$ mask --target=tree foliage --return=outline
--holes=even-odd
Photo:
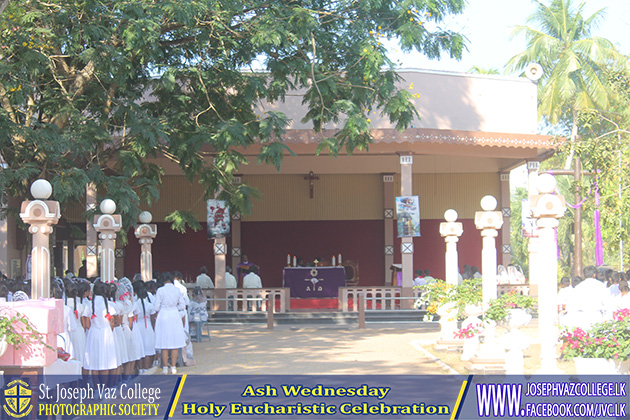
[[[418,50],[436,60],[444,53],[459,59],[464,48],[463,36],[442,29],[428,30],[425,21],[441,22],[447,15],[463,12],[464,0],[350,1],[307,1],[129,0],[41,1],[11,2],[0,18],[0,152],[7,168],[0,172],[0,188],[11,196],[24,197],[28,186],[38,176],[52,181],[55,199],[65,203],[83,200],[86,182],[94,182],[101,197],[106,195],[116,200],[126,222],[135,221],[140,203],[151,203],[158,198],[163,169],[149,158],[164,157],[178,166],[189,181],[202,183],[207,199],[218,192],[240,211],[247,212],[252,192],[246,185],[232,185],[232,174],[248,161],[237,149],[257,144],[260,148],[259,160],[279,167],[283,154],[290,153],[281,140],[289,122],[283,113],[261,110],[260,103],[282,101],[289,92],[301,91],[308,112],[304,118],[317,131],[334,122],[342,127],[321,146],[334,155],[342,150],[367,149],[371,140],[368,112],[379,108],[400,129],[406,128],[417,114],[406,91],[395,88],[398,78],[380,40],[397,37],[403,50]],[[180,212],[170,218],[183,224],[191,216]]]

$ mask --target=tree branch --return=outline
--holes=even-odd
[[[6,7],[9,3],[10,0],[0,0],[0,14],[2,14],[2,13]]]

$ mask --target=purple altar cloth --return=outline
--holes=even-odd
[[[346,286],[345,275],[345,269],[342,267],[286,267],[283,271],[283,286],[290,288],[290,297],[307,298],[338,297],[338,288]]]

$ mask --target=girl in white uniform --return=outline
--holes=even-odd
[[[180,290],[173,284],[173,275],[167,272],[164,276],[165,284],[157,290],[154,307],[157,312],[155,343],[156,348],[161,349],[163,372],[164,374],[168,373],[168,361],[170,352],[171,368],[171,374],[177,374],[176,367],[178,350],[183,348],[186,343],[186,337],[184,329],[183,320],[180,311],[185,311],[185,306],[184,299]]]
[[[124,277],[120,279],[116,295],[120,310],[122,319],[121,326],[125,342],[128,361],[124,365],[124,375],[130,377],[134,371],[136,361],[140,360],[144,355],[144,351],[142,345],[139,329],[136,336],[132,330],[132,326],[134,318],[132,296],[133,291],[130,280]]]
[[[74,284],[68,284],[66,291],[66,304],[70,309],[70,315],[74,320],[76,327],[73,331],[69,331],[69,337],[72,344],[73,353],[71,353],[73,359],[78,360],[83,366],[86,338],[86,334],[81,322],[81,318],[83,311],[83,306],[81,303],[81,299],[77,297],[78,289],[78,285]],[[85,285],[89,289],[89,286]]]
[[[133,288],[137,299],[134,305],[135,322],[133,328],[139,330],[142,337],[144,356],[138,368],[144,370],[151,368],[155,355],[155,335],[152,322],[152,315],[156,312],[152,304],[147,298],[147,294],[144,282],[138,281],[133,283]]]
[[[91,305],[84,308],[83,319],[88,328],[84,361],[84,368],[93,372],[93,376],[101,376],[100,380],[102,384],[107,382],[107,377],[101,377],[110,374],[116,369],[117,365],[116,346],[115,348],[114,334],[112,330],[113,317],[116,313],[114,307],[107,302],[108,286],[98,280],[94,285]]]

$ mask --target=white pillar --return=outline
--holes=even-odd
[[[558,341],[558,321],[557,298],[558,277],[557,272],[557,251],[555,237],[555,230],[559,223],[557,219],[563,216],[566,210],[564,197],[560,195],[554,195],[556,184],[555,178],[549,174],[539,175],[536,181],[536,186],[540,194],[532,197],[532,212],[537,221],[539,236],[539,245],[538,266],[535,270],[539,277],[538,293],[539,333],[541,344],[541,367],[538,373],[545,374],[554,374],[560,372],[557,366],[557,357],[556,348]]]
[[[98,254],[97,256],[98,246],[97,233],[91,221],[86,220],[86,277],[91,278],[98,276]],[[86,212],[96,208],[97,196],[96,186],[92,183],[88,183],[86,186]]]
[[[454,285],[458,285],[458,260],[457,243],[463,232],[463,224],[460,222],[456,222],[458,215],[456,211],[451,208],[444,213],[444,217],[446,221],[440,224],[440,233],[442,237],[444,237],[446,245],[445,260],[445,279],[448,284]]]
[[[31,295],[31,299],[50,298],[50,281],[51,277],[50,262],[49,236],[53,231],[53,225],[57,223],[60,217],[60,207],[57,201],[45,200],[52,195],[52,187],[48,181],[40,179],[34,182],[31,187],[31,193],[35,200],[22,202],[20,216],[25,223],[30,224],[29,231],[33,236],[33,244],[31,254],[32,272]]]
[[[497,204],[497,200],[493,196],[487,195],[481,199],[481,206],[483,210],[476,212],[475,217],[476,228],[481,230],[481,235],[483,239],[482,258],[482,285],[483,303],[485,309],[490,300],[497,298],[497,266],[496,239],[498,235],[497,229],[500,229],[503,224],[503,219],[500,211],[495,211]]]
[[[413,237],[402,237],[401,240],[402,279],[402,288],[401,293],[402,297],[413,297],[413,258],[414,250]],[[412,179],[413,155],[400,155],[401,175],[401,196],[409,196],[413,195],[412,188]],[[401,308],[412,308],[412,301],[409,299],[405,299],[401,301]]]
[[[134,232],[135,235],[138,239],[141,246],[140,265],[140,272],[142,280],[146,282],[151,281],[153,277],[152,252],[152,243],[157,234],[157,227],[155,224],[151,224],[152,218],[151,212],[144,211],[139,214],[139,220],[141,224],[137,226]]]
[[[538,296],[538,288],[539,276],[536,270],[540,265],[538,261],[539,249],[539,243],[538,232],[536,228],[534,228],[533,236],[529,238],[528,244],[529,264],[529,296]],[[538,194],[535,183],[540,165],[539,161],[527,161],[528,177],[528,199],[530,203],[530,210],[532,197]],[[526,217],[531,217],[531,211]]]
[[[106,199],[101,202],[100,209],[103,214],[95,217],[94,229],[99,233],[99,239],[101,239],[101,281],[105,283],[110,283],[114,281],[115,277],[115,242],[117,232],[121,229],[122,225],[121,215],[117,214],[113,214],[116,209],[116,205],[113,200]]]

